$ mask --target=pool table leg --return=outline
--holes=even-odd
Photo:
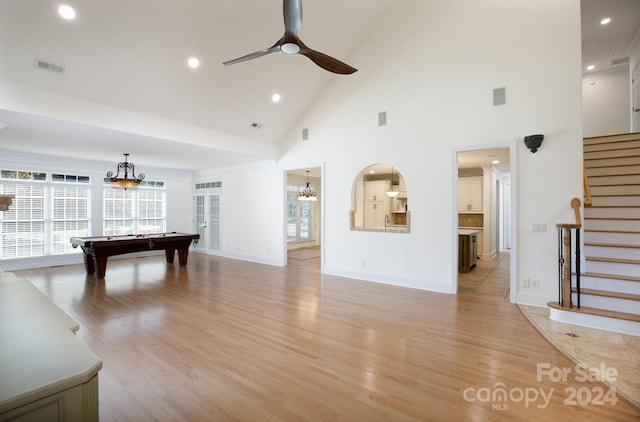
[[[97,279],[104,278],[106,271],[107,257],[101,258],[97,258],[90,255],[84,254],[84,259],[86,271],[88,275],[95,274]]]
[[[186,266],[187,264],[188,255],[189,249],[180,249],[179,251],[178,249],[179,265],[182,266]]]
[[[86,272],[90,275],[95,273],[95,271],[94,260],[92,256],[90,256],[85,253],[84,255],[83,253]]]
[[[166,261],[168,263],[173,263],[174,261],[175,253],[175,249],[165,249]]]

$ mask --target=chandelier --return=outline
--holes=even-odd
[[[137,187],[146,176],[141,172],[137,177],[135,174],[135,168],[133,164],[128,162],[129,153],[124,153],[125,161],[117,164],[117,173],[114,177],[112,170],[107,172],[106,176],[110,181],[112,185],[124,189],[133,189]],[[124,174],[120,176],[121,169]]]
[[[298,197],[298,200],[303,201],[317,201],[316,195],[312,188],[310,187],[309,176],[309,172],[308,170],[306,171],[307,175],[307,180],[305,188],[301,191]]]

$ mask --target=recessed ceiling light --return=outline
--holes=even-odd
[[[370,170],[369,172],[370,174],[374,174],[377,172],[374,170]]]
[[[281,99],[281,95],[276,93],[277,94],[273,94],[272,99],[273,102],[276,103],[280,101]]]
[[[498,164],[501,162],[498,160],[494,160],[493,159],[492,164]]]
[[[606,25],[610,23],[611,21],[611,19],[607,17],[607,18],[602,19],[600,22],[601,25]]]
[[[65,5],[61,5],[58,9],[58,11],[59,15],[65,19],[69,20],[74,19],[76,15],[75,11],[71,6]]]
[[[590,65],[585,69],[590,70],[596,69],[595,68],[595,66],[594,65]]]
[[[200,64],[200,62],[198,58],[194,57],[188,59],[188,66],[193,69],[198,68]]]

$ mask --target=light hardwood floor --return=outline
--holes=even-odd
[[[510,252],[501,250],[493,260],[478,260],[475,267],[466,273],[458,273],[458,293],[465,295],[473,295],[509,301],[510,281]]]
[[[361,421],[497,421],[585,420],[638,421],[640,412],[624,401],[595,400],[604,384],[576,379],[575,364],[544,339],[512,303],[478,296],[446,295],[320,274],[318,259],[291,260],[289,267],[281,268],[192,253],[186,268],[165,264],[163,256],[109,261],[106,278],[98,282],[86,277],[82,265],[20,271],[15,274],[29,279],[53,301],[80,323],[79,337],[105,362],[100,375],[100,415],[102,421],[323,421],[330,420]],[[565,380],[551,381],[547,375],[538,380],[538,364],[553,370],[570,371]],[[505,401],[493,393],[507,391]],[[595,402],[580,405],[588,396]]]

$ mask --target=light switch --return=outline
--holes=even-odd
[[[535,232],[540,233],[546,232],[546,224],[532,224],[531,227],[531,232]]]

